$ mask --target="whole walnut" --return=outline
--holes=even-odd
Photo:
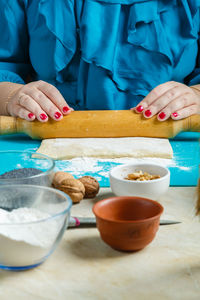
[[[72,200],[73,203],[79,203],[83,198],[85,194],[85,188],[83,184],[78,180],[74,178],[71,174],[65,172],[59,171],[54,174],[53,183],[52,182],[53,187],[54,187],[64,192],[69,195]]]
[[[84,186],[85,188],[85,194],[84,198],[93,198],[98,194],[99,190],[100,187],[98,182],[94,177],[88,176],[84,176],[78,179]]]

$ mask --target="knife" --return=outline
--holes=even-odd
[[[81,228],[96,227],[96,218],[94,217],[70,217],[70,222],[69,220],[68,228]],[[180,221],[166,220],[160,220],[160,225],[169,225],[178,224],[182,223]]]

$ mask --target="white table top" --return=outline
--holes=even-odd
[[[161,226],[154,241],[144,249],[135,253],[124,253],[113,250],[102,241],[96,228],[80,229],[72,229],[66,231],[62,240],[55,252],[40,266],[32,270],[21,272],[0,271],[0,299],[30,300],[59,299],[72,300],[96,299],[151,300],[177,300],[200,300],[200,220],[194,216],[196,199],[195,194],[195,188],[188,187],[186,188],[170,188],[167,194],[158,201],[163,204],[165,211],[161,219],[181,220],[181,224],[165,226]],[[79,204],[72,207],[72,216],[92,216],[91,208],[96,200],[84,200]],[[102,189],[97,199],[108,197],[112,195],[109,189]]]

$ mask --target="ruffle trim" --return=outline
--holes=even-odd
[[[56,79],[59,83],[64,81],[62,74],[62,70],[65,69],[72,59],[76,51],[76,46],[77,41],[76,32],[76,22],[74,12],[74,4],[72,0],[68,1],[58,0],[54,1],[44,0],[39,1],[39,14],[41,14],[45,20],[46,26],[54,38],[55,45],[54,50],[54,59],[56,75]]]
[[[134,47],[159,54],[162,58],[162,64],[172,65],[175,63],[173,54],[162,22],[162,18],[165,12],[169,10],[173,10],[175,6],[182,5],[185,13],[185,21],[188,29],[187,36],[191,39],[198,39],[198,34],[194,25],[194,19],[200,4],[200,0],[170,0],[164,0],[160,1],[150,0],[92,0],[76,1],[72,0],[68,1],[59,0],[55,1],[41,0],[39,4],[39,13],[44,17],[47,28],[54,37],[55,41],[55,46],[54,59],[56,67],[56,80],[60,82],[64,82],[62,72],[69,64],[76,52],[77,48],[77,33],[79,34],[81,46],[81,58],[86,62],[103,68],[107,70],[113,80],[117,85],[119,89],[124,90],[132,91],[134,76],[138,72],[135,68],[134,64],[128,66],[123,57],[123,53],[134,51]],[[123,19],[128,8],[129,20]],[[118,34],[121,29],[126,34]],[[121,27],[122,21],[126,29]]]

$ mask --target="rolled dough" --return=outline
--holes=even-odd
[[[41,145],[37,151],[39,153],[47,155],[52,158],[57,160],[62,159],[69,159],[79,157],[88,157],[109,158],[132,157],[140,158],[145,157],[172,158],[173,154],[171,146],[168,139],[151,138],[133,137],[127,138],[65,138],[47,139],[42,141]]]

